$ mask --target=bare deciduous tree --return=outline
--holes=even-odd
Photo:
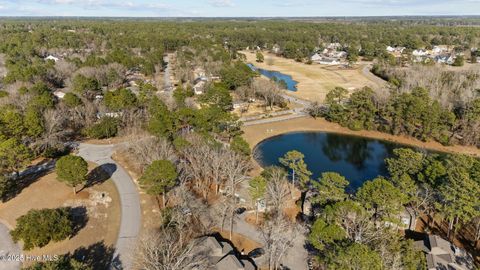
[[[135,253],[135,264],[139,269],[152,270],[177,270],[200,269],[209,269],[205,254],[200,251],[195,250],[195,241],[191,239],[184,237],[179,229],[168,227],[162,227],[160,230],[148,233],[142,237],[138,243],[136,252]]]

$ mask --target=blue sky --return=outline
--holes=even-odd
[[[139,17],[238,17],[309,16],[377,16],[400,15],[480,15],[480,0],[280,0],[276,1],[270,0],[0,0],[0,16],[116,16]]]

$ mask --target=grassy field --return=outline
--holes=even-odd
[[[27,255],[59,255],[69,253],[80,253],[90,256],[91,252],[99,252],[104,249],[106,250],[114,245],[117,240],[120,222],[120,206],[118,193],[114,184],[110,179],[103,181],[91,187],[86,188],[74,195],[72,189],[64,184],[56,180],[56,173],[54,172],[42,177],[23,190],[19,195],[5,203],[0,203],[0,219],[6,222],[8,227],[15,227],[17,218],[25,214],[31,209],[55,208],[62,207],[82,208],[86,210],[87,219],[81,229],[70,239],[55,243],[51,243],[42,248],[36,248],[30,251],[24,253]],[[89,167],[92,171],[97,166],[94,164],[89,164]]]
[[[295,97],[311,101],[317,101],[322,102],[328,92],[335,87],[339,86],[347,89],[352,90],[368,86],[375,88],[380,86],[378,80],[373,80],[363,74],[363,69],[364,65],[359,65],[352,68],[346,68],[339,66],[327,66],[315,64],[309,65],[280,57],[270,54],[265,54],[265,63],[257,63],[255,53],[243,51],[241,53],[245,54],[247,58],[247,62],[251,63],[260,68],[277,71],[290,75],[299,83],[297,92],[287,92]]]

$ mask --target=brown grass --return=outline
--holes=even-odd
[[[20,194],[13,199],[5,203],[0,203],[0,219],[7,223],[6,225],[11,228],[15,227],[17,218],[25,214],[32,209],[55,208],[68,206],[73,207],[85,206],[88,210],[88,221],[85,227],[79,231],[79,233],[70,239],[55,243],[51,243],[42,248],[37,248],[24,253],[27,255],[41,255],[45,254],[54,255],[59,255],[74,251],[80,247],[87,247],[96,243],[103,241],[106,246],[113,246],[116,242],[119,230],[121,212],[118,193],[114,184],[110,179],[100,184],[83,190],[74,196],[72,188],[56,180],[56,173],[54,172],[39,179],[21,192]],[[95,205],[91,199],[91,195],[105,193],[106,197],[111,198],[111,201],[104,204],[97,201]],[[89,163],[89,169],[94,169],[97,165]]]
[[[245,54],[248,62],[253,64],[257,67],[269,70],[278,71],[291,76],[296,81],[300,83],[297,85],[298,91],[296,92],[287,91],[289,94],[295,97],[311,101],[317,101],[322,102],[329,91],[338,86],[351,90],[369,86],[374,88],[378,87],[378,80],[372,80],[364,75],[362,71],[364,65],[359,65],[352,68],[346,68],[338,66],[327,66],[315,64],[309,65],[292,60],[276,56],[272,54],[265,54],[265,63],[257,63],[255,53],[243,51],[241,53]],[[273,63],[270,65],[266,63]]]

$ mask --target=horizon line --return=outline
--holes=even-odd
[[[58,15],[54,16],[48,15],[0,15],[0,18],[119,18],[134,19],[136,18],[141,19],[145,18],[156,19],[177,19],[181,18],[188,19],[232,19],[247,18],[270,19],[281,18],[288,19],[301,19],[324,18],[403,18],[408,17],[412,18],[416,17],[425,18],[434,18],[438,17],[449,18],[467,17],[472,18],[480,18],[480,14],[471,15],[465,14],[440,14],[436,15],[426,14],[419,15],[409,14],[403,15],[333,15],[311,16],[111,16],[107,15],[103,16],[74,15]]]

